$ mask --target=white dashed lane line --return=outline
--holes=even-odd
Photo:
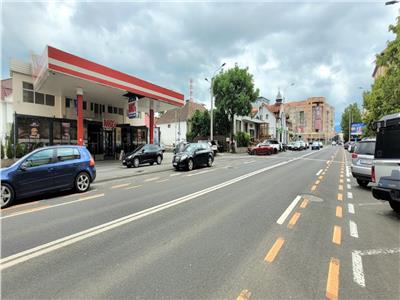
[[[357,238],[359,237],[358,235],[358,231],[357,224],[353,221],[350,220],[349,222],[350,232],[350,236],[355,237],[353,238]]]
[[[354,205],[352,203],[348,203],[348,210],[350,214],[355,214]]]
[[[352,192],[347,192],[347,198],[349,199],[353,199],[353,195]]]

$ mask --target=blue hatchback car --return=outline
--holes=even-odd
[[[16,162],[8,168],[0,169],[1,187],[1,209],[11,205],[16,198],[20,198],[32,196],[52,191],[57,191],[69,189],[74,189],[78,192],[84,192],[88,190],[91,183],[95,180],[96,174],[95,163],[89,151],[83,146],[60,145],[41,148],[34,151],[28,154]]]

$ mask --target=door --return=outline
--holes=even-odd
[[[54,186],[60,188],[66,188],[73,187],[74,181],[77,174],[80,166],[82,163],[80,159],[80,154],[78,149],[73,147],[63,147],[56,149],[56,163],[54,167]]]
[[[52,190],[54,187],[54,180],[55,164],[54,149],[44,149],[29,156],[21,165],[18,171],[16,172],[17,192],[20,195],[24,195],[40,193],[46,191]]]
[[[113,132],[109,130],[106,130],[105,133],[105,155],[111,157],[115,156],[114,155],[114,149],[113,144],[114,146],[113,139]]]

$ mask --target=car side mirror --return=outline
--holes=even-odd
[[[20,169],[24,171],[30,166],[29,160],[28,162],[27,160],[25,161],[20,165]]]
[[[142,149],[142,153],[146,152],[145,151],[145,149]]]

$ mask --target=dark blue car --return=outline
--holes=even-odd
[[[52,191],[57,191],[69,189],[74,189],[78,192],[84,192],[88,190],[96,175],[95,163],[89,151],[84,146],[74,146],[67,145],[63,146],[53,146],[38,149],[28,154],[16,162],[12,166],[0,170],[1,184],[1,209],[11,205],[16,198],[20,198],[27,197]]]

